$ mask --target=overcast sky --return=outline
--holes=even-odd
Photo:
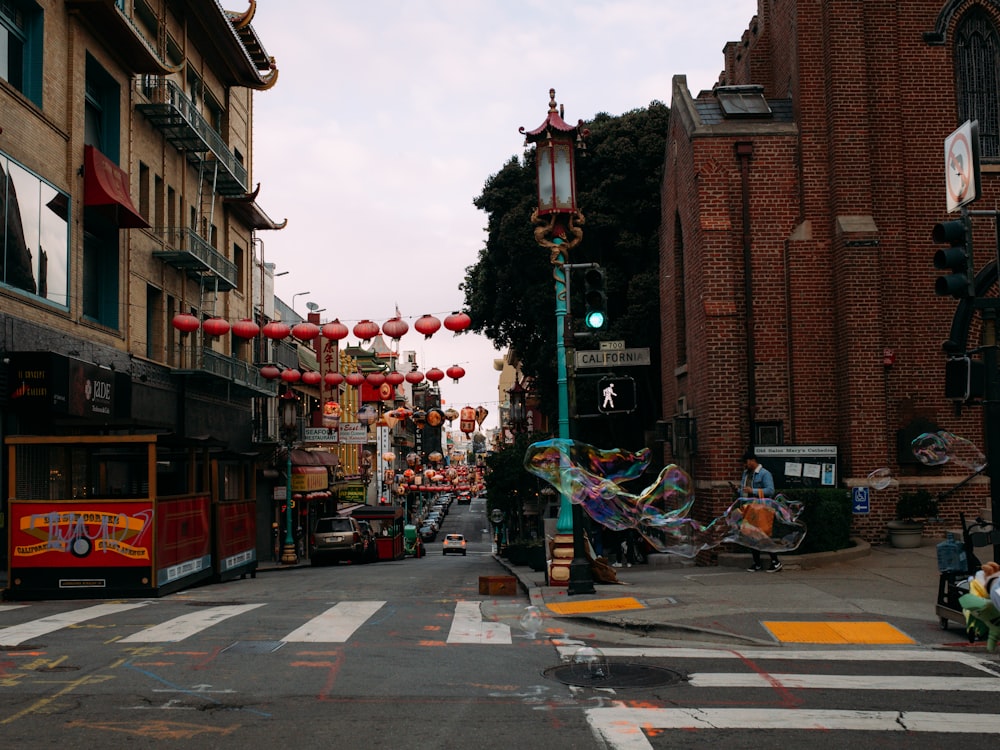
[[[518,128],[534,129],[544,120],[552,87],[569,123],[603,112],[618,115],[658,100],[670,105],[672,76],[684,74],[693,93],[712,87],[723,67],[723,44],[740,38],[757,9],[757,0],[701,0],[692,4],[675,0],[369,0],[365,1],[259,0],[253,26],[281,72],[276,87],[254,96],[253,182],[263,184],[257,201],[272,220],[289,222],[282,231],[261,233],[266,261],[289,273],[276,279],[276,295],[293,305],[304,316],[307,302],[318,304],[323,322],[337,317],[350,327],[366,317],[381,325],[398,309],[411,327],[400,348],[416,351],[421,371],[460,364],[468,373],[457,385],[447,378],[441,383],[442,398],[453,408],[482,405],[491,412],[484,427],[495,427],[498,408],[497,376],[492,360],[503,355],[484,337],[441,330],[430,341],[413,331],[413,322],[426,312],[442,319],[462,306],[464,295],[458,287],[486,241],[486,216],[472,205],[489,176],[524,149]]]

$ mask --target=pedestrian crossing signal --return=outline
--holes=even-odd
[[[611,376],[600,379],[598,393],[598,408],[601,413],[631,412],[636,409],[636,391],[634,378],[627,376]]]

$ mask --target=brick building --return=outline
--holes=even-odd
[[[747,446],[769,447],[778,482],[866,488],[870,471],[888,467],[895,481],[885,490],[870,489],[870,513],[855,514],[855,531],[871,541],[882,540],[900,492],[920,487],[946,492],[972,472],[957,462],[929,468],[914,458],[909,443],[919,433],[947,430],[972,441],[985,453],[983,408],[975,405],[958,412],[944,393],[945,341],[959,302],[935,293],[933,224],[960,216],[946,213],[944,140],[965,121],[978,119],[981,144],[982,195],[969,209],[993,209],[1000,194],[1000,5],[977,0],[880,1],[821,3],[802,0],[761,0],[741,40],[724,47],[724,69],[714,90],[690,93],[684,76],[674,77],[662,197],[661,282],[665,418],[672,423],[671,457],[692,473],[700,499],[709,498],[713,515],[727,505]],[[974,513],[989,505],[989,480],[979,476],[946,497],[939,508],[946,529],[955,527],[959,510]],[[996,235],[993,216],[972,216],[976,269],[995,259]],[[970,347],[978,343],[978,318],[973,318]]]
[[[4,438],[29,435],[59,439],[69,436],[159,435],[158,486],[161,492],[179,491],[178,463],[164,453],[211,446],[220,497],[234,499],[251,490],[241,456],[270,434],[266,414],[274,412],[275,385],[260,377],[253,344],[230,334],[214,336],[198,326],[214,316],[231,322],[273,314],[273,264],[265,264],[257,232],[282,228],[259,207],[253,181],[253,95],[274,85],[278,71],[252,26],[254,3],[244,12],[227,12],[214,0],[10,0],[0,3],[0,129],[0,432]],[[82,476],[63,489],[77,498],[108,479],[81,475],[107,466],[90,458],[50,467],[52,477]],[[192,314],[196,330],[184,335],[171,324],[177,314]],[[270,500],[264,505],[263,546],[270,548]],[[26,487],[19,495],[33,493],[55,500],[53,491]]]

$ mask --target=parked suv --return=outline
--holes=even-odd
[[[365,536],[357,520],[352,517],[323,517],[317,520],[311,539],[310,552],[311,564],[316,565],[330,561],[351,560],[355,562],[364,562]]]

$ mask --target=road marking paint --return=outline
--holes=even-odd
[[[37,637],[89,620],[114,614],[146,606],[145,602],[137,603],[102,604],[74,611],[62,613],[43,618],[19,625],[0,629],[0,645],[9,646],[14,646]]]
[[[886,622],[851,622],[837,621],[815,622],[793,621],[766,621],[761,623],[781,642],[807,643],[842,643],[865,644],[901,644],[914,645],[914,640]]]
[[[212,607],[183,615],[146,629],[120,640],[119,643],[137,643],[178,642],[227,619],[262,606],[264,604],[248,604],[244,605],[232,605]]]
[[[849,710],[688,708],[678,709],[634,709],[616,706],[608,708],[587,709],[585,713],[592,730],[615,750],[653,750],[644,731],[653,733],[657,730],[681,729],[688,730],[738,729],[743,731],[756,729],[775,730],[783,729],[836,730],[994,734],[1000,732],[1000,716],[992,714]]]
[[[769,672],[765,674],[751,673],[695,673],[689,676],[688,684],[700,688],[766,688],[867,690],[1000,692],[1000,680],[981,677],[929,677],[916,679],[912,676],[864,675],[835,675],[777,674]]]
[[[784,649],[780,647],[733,649],[652,647],[602,647],[601,651],[607,657],[635,658],[712,659],[730,658],[744,660],[797,660],[840,661],[931,662],[961,663],[997,677],[996,662],[967,652],[950,650],[894,649],[833,649],[802,650]],[[572,658],[580,646],[566,642],[556,648],[563,660]]]
[[[471,643],[478,644],[491,643],[512,644],[510,627],[501,623],[483,622],[480,607],[480,601],[458,601],[456,606],[447,643]]]
[[[285,636],[282,640],[286,642],[346,642],[356,630],[386,603],[385,601],[354,601],[352,602],[341,602],[310,620],[304,625]]]

